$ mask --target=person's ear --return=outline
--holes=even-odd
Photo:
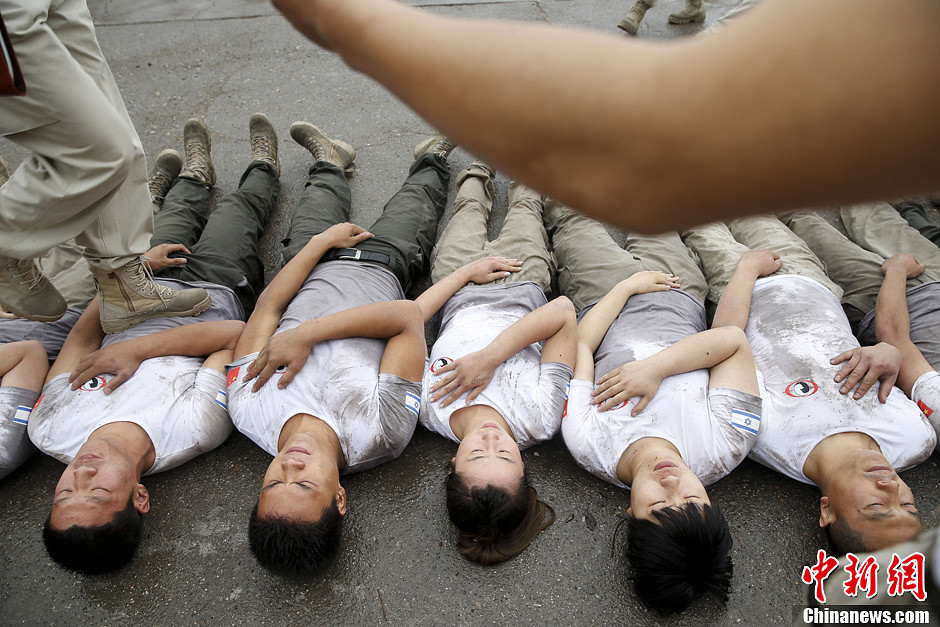
[[[339,485],[335,497],[338,511],[341,515],[345,516],[347,509],[347,494],[345,488],[341,485]]]
[[[145,486],[137,483],[132,492],[132,499],[135,509],[141,514],[147,514],[150,510],[150,499],[149,492]]]
[[[827,496],[821,496],[819,503],[820,508],[819,527],[824,528],[832,524],[836,521],[837,517],[831,505],[830,498]]]
[[[456,455],[452,457],[450,461],[451,461],[451,466],[454,466],[456,461]]]

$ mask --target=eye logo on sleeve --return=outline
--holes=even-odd
[[[759,433],[761,421],[760,417],[753,413],[738,409],[732,409],[731,414],[731,422],[732,426],[742,431],[756,435]]]
[[[80,390],[87,391],[99,391],[106,385],[107,381],[106,377],[100,376],[96,376],[91,379],[85,382],[80,388]]]
[[[433,361],[430,366],[429,371],[434,375],[438,374],[439,370],[450,364],[454,362],[453,358],[446,357],[442,357]]]
[[[805,379],[792,382],[786,387],[785,392],[788,396],[798,398],[810,396],[814,394],[819,390],[819,386],[812,379]]]
[[[404,404],[407,410],[411,412],[416,416],[419,416],[420,412],[420,398],[416,395],[406,391],[404,400]]]
[[[11,418],[12,422],[22,425],[28,425],[29,418],[32,410],[30,407],[22,406],[17,406],[13,415]]]
[[[917,401],[918,406],[926,418],[930,418],[935,411],[929,406],[921,400]]]

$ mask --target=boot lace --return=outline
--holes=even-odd
[[[165,196],[167,191],[172,183],[172,179],[167,171],[161,169],[157,169],[150,178],[149,183],[149,189],[151,196],[154,200],[162,200]]]
[[[202,178],[207,181],[211,180],[209,168],[210,158],[207,145],[198,136],[185,143],[184,149],[185,153],[185,169],[197,174]]]
[[[173,290],[156,282],[152,271],[148,265],[139,258],[136,261],[130,262],[127,276],[129,281],[137,292],[147,297],[158,297],[164,305],[173,297]]]
[[[25,260],[14,260],[11,266],[11,276],[17,282],[25,286],[27,292],[33,292],[42,283],[44,276],[32,260],[27,259]]]
[[[251,137],[251,148],[254,158],[258,160],[271,160],[274,152],[273,145],[269,138],[264,135],[258,134]]]
[[[430,147],[429,152],[435,153],[444,158],[446,158],[449,153],[456,146],[447,137],[442,137]]]

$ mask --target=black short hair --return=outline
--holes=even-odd
[[[492,485],[470,487],[452,466],[446,482],[446,502],[450,520],[459,529],[458,550],[466,559],[486,565],[503,562],[522,552],[539,533],[551,525],[555,519],[554,509],[538,499],[537,491],[529,485],[528,475],[524,474],[516,488],[512,490]]]
[[[133,557],[140,542],[143,526],[143,515],[134,507],[132,495],[125,508],[115,514],[111,521],[99,526],[87,527],[73,525],[64,530],[53,529],[51,522],[51,511],[43,526],[43,540],[47,551],[54,561],[67,569],[86,574],[99,574],[115,570],[127,564]]]
[[[312,522],[301,522],[282,517],[259,517],[259,503],[255,504],[250,516],[248,533],[250,549],[260,564],[269,570],[290,574],[312,574],[321,570],[335,555],[339,546],[342,533],[343,514],[339,511],[336,497],[324,511],[320,519]]]
[[[726,521],[717,506],[688,503],[680,507],[668,507],[652,513],[654,521],[632,517],[627,520],[629,533],[626,556],[632,568],[634,585],[641,600],[649,607],[664,614],[680,612],[687,608],[695,599],[707,592],[713,594],[723,603],[727,601],[733,569],[731,556],[732,538]]]
[[[831,553],[836,556],[842,556],[849,552],[859,554],[871,552],[873,550],[866,546],[861,535],[854,530],[842,519],[837,517],[835,521],[825,527],[830,547]]]

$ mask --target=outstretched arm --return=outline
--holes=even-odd
[[[740,258],[734,273],[719,301],[715,314],[712,327],[734,326],[744,330],[747,324],[755,281],[759,278],[776,272],[781,266],[779,255],[769,250],[759,250],[746,252]]]
[[[611,325],[618,316],[626,303],[633,295],[656,291],[663,291],[679,287],[679,281],[676,276],[658,272],[645,271],[637,273],[615,285],[605,296],[584,315],[578,325],[578,337],[577,360],[574,373],[574,379],[594,381],[594,353],[602,341]]]
[[[331,248],[353,247],[358,243],[372,237],[371,233],[351,223],[339,223],[311,238],[308,242],[278,273],[259,297],[255,307],[235,347],[234,356],[239,358],[257,351],[263,347],[277,328],[281,316],[286,308],[324,254]]]
[[[508,175],[587,213],[630,230],[656,232],[758,212],[905,196],[934,189],[940,164],[940,134],[933,105],[940,97],[940,40],[936,36],[940,5],[934,0],[911,0],[886,7],[882,0],[768,0],[715,35],[662,42],[631,40],[578,29],[516,22],[446,18],[390,0],[272,0],[285,16],[310,39],[339,53],[349,66],[375,79],[447,135]]]
[[[573,367],[576,358],[577,338],[577,324],[574,306],[567,297],[561,296],[529,313],[504,330],[483,349],[467,355],[442,368],[439,373],[455,372],[433,385],[431,401],[443,400],[442,405],[446,406],[467,392],[467,401],[473,401],[490,382],[497,367],[524,348],[534,343],[544,341],[541,363],[554,362],[563,363]]]
[[[467,264],[448,275],[431,286],[420,295],[415,301],[421,310],[425,321],[430,320],[447,301],[454,294],[469,283],[483,284],[507,277],[513,272],[521,271],[521,264],[520,260],[501,257],[486,257]]]
[[[907,395],[911,395],[914,382],[924,373],[934,369],[910,339],[910,320],[906,297],[907,279],[917,276],[924,271],[924,267],[911,254],[894,255],[885,262],[882,268],[885,276],[876,301],[875,332],[878,340],[892,345],[900,351],[901,363],[897,383]]]
[[[48,381],[63,373],[74,371],[82,359],[100,348],[104,335],[100,322],[100,297],[96,297],[91,301],[70,331],[61,349],[57,358],[50,368],[45,381]]]

